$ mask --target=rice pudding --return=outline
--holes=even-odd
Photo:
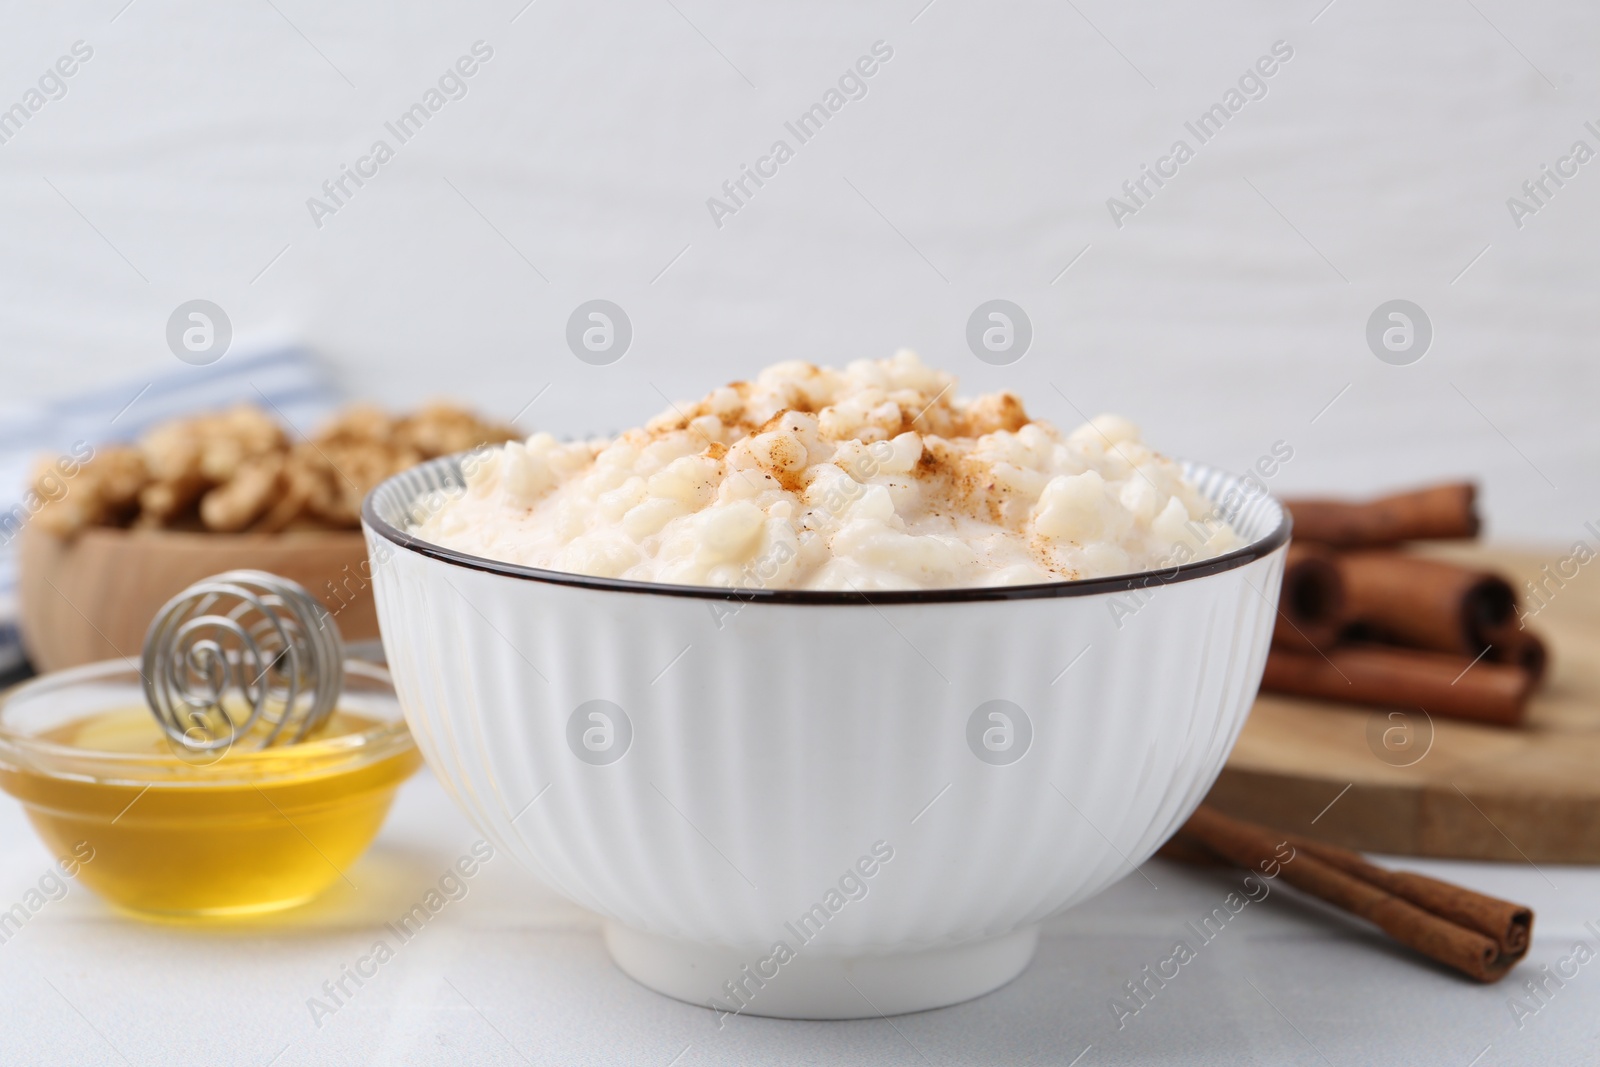
[[[1019,397],[1004,391],[964,400],[954,396],[956,379],[903,350],[889,360],[853,362],[841,370],[785,361],[613,438],[564,443],[543,432],[468,456],[466,490],[425,504],[413,532],[424,540],[473,555],[550,570],[680,585],[864,591],[1026,584],[1144,572],[1213,557],[1244,545],[1216,508],[1185,480],[1177,464],[1143,444],[1138,428],[1121,416],[1103,415],[1067,434],[1028,416]]]

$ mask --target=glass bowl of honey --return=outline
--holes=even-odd
[[[128,661],[108,661],[44,675],[0,695],[0,787],[18,799],[53,855],[76,857],[78,879],[118,908],[149,919],[192,920],[252,916],[307,903],[340,877],[375,838],[400,784],[421,765],[386,670],[369,663],[347,659],[342,690],[335,711],[313,735],[295,744],[256,748],[248,735],[223,751],[191,751],[169,741],[147,706],[140,671]]]

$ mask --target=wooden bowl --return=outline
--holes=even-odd
[[[23,532],[19,552],[20,631],[33,666],[42,673],[100,660],[140,657],[146,628],[164,603],[192,583],[226,570],[245,568],[264,570],[299,582],[326,606],[347,642],[377,638],[378,629],[364,539],[359,530],[278,534],[223,534],[93,528],[66,540],[30,527]]]

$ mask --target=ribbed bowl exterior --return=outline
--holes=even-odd
[[[738,947],[767,945],[832,890],[844,897],[815,951],[855,954],[940,946],[1004,934],[1086,898],[1132,872],[1195,808],[1217,775],[1247,715],[1263,669],[1283,567],[1282,547],[1232,569],[1130,591],[1029,599],[901,604],[744,603],[554,583],[462,566],[395,543],[368,526],[377,605],[388,660],[407,719],[427,762],[480,831],[565,897],[629,927],[682,940]],[[984,761],[972,721],[980,706],[997,699],[1012,721],[1014,762]],[[608,716],[619,758],[604,764],[585,759],[570,721],[583,704]],[[380,486],[380,502],[398,517],[429,486],[427,472]],[[1235,524],[1257,538],[1282,518],[1271,498],[1260,497]],[[874,846],[893,854],[867,877],[843,878]],[[1206,492],[1218,499],[1232,480],[1197,468]],[[617,707],[632,729],[625,747]]]

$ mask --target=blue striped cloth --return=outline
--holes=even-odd
[[[21,410],[0,409],[0,677],[15,674],[25,663],[16,623],[15,533],[26,520],[26,507],[17,512],[31,483],[30,475],[39,456],[68,455],[82,442],[91,446],[132,441],[153,426],[167,420],[248,402],[268,410],[295,429],[308,434],[335,409],[342,397],[326,368],[305,348],[291,346],[232,355],[208,366],[184,366],[153,376],[112,385],[103,385]]]

